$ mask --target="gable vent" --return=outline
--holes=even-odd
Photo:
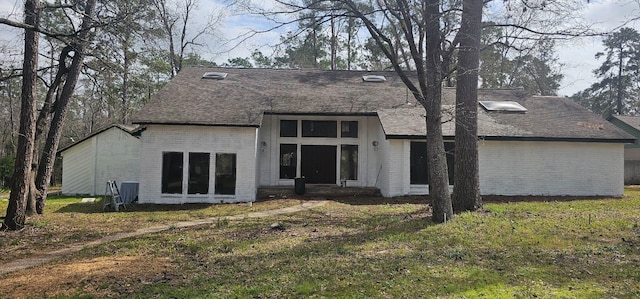
[[[528,110],[525,107],[518,103],[513,101],[479,101],[479,104],[487,111],[510,112],[517,112],[524,113]]]
[[[205,79],[209,79],[222,80],[226,78],[228,74],[227,73],[217,72],[207,72],[203,74],[202,78]]]
[[[362,78],[364,82],[386,82],[386,78],[384,76],[380,75],[363,75]]]

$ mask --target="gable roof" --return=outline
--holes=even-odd
[[[393,72],[335,71],[268,69],[240,69],[190,67],[181,69],[179,74],[163,87],[149,103],[142,108],[134,118],[135,123],[247,126],[258,127],[261,123],[263,113],[284,114],[368,115],[375,115],[376,110],[406,105],[406,99],[415,106],[417,103],[401,81]],[[218,72],[229,73],[224,80],[202,79],[204,72]],[[387,80],[383,82],[364,82],[362,76],[368,74],[384,75]]]
[[[413,138],[424,137],[426,133],[424,109],[414,98],[395,72],[337,71],[311,70],[255,69],[188,67],[183,69],[146,105],[134,117],[134,123],[145,124],[169,124],[260,127],[263,114],[354,115],[378,115],[387,138]],[[516,101],[527,109],[527,113],[508,113],[478,108],[479,136],[485,139],[568,140],[578,141],[633,142],[633,137],[567,98],[557,97],[532,97],[521,89],[479,89],[478,96],[480,101]],[[443,92],[443,134],[450,137],[454,135],[453,105],[455,101],[455,89],[445,88]],[[222,80],[202,79],[204,72],[219,72],[229,74]],[[387,81],[381,82],[363,82],[363,75],[383,75]]]
[[[72,143],[58,150],[57,154],[60,154],[65,151],[87,140],[108,130],[112,128],[116,128],[121,130],[128,134],[134,136],[143,128],[137,125],[132,125],[112,124],[95,131],[79,140]]]

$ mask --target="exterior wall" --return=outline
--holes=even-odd
[[[256,170],[258,178],[257,182],[259,186],[267,186],[276,185],[276,181],[278,174],[278,156],[279,146],[276,140],[276,136],[274,125],[274,119],[277,116],[271,115],[264,115],[262,125],[259,130],[258,137],[258,151],[257,155],[258,159],[258,169]]]
[[[627,185],[636,185],[640,184],[640,161],[636,160],[625,160],[624,163],[624,184]]]
[[[384,156],[382,161],[383,183],[380,187],[382,195],[386,197],[400,196],[409,194],[409,178],[408,174],[409,156],[409,150],[408,146],[405,146],[405,140],[396,140],[392,139],[381,142],[381,149],[380,149]]]
[[[297,115],[265,115],[258,136],[258,166],[257,173],[259,186],[294,186],[294,179],[280,179],[279,168],[280,144],[298,144],[297,163],[297,176],[300,177],[300,153],[302,145],[337,145],[337,160],[340,160],[340,144],[358,145],[358,171],[357,180],[347,180],[347,186],[358,187],[374,187],[380,183],[380,165],[379,160],[382,155],[379,149],[384,140],[384,135],[377,117],[371,116],[319,116]],[[348,121],[358,121],[358,138],[340,138],[339,133],[337,138],[301,137],[301,120],[325,120]],[[280,137],[280,120],[298,120],[298,137]],[[340,184],[340,168],[339,161],[337,161],[336,185]]]
[[[481,141],[479,145],[480,173],[480,188],[483,195],[525,196],[532,195],[555,196],[623,196],[623,144],[561,142],[488,141]],[[403,170],[404,180],[395,184],[402,184],[403,194],[428,194],[428,185],[410,185],[409,158],[409,141],[405,141],[405,149],[398,155],[402,155],[405,165]],[[405,192],[407,185],[409,185],[409,192]],[[400,186],[395,188],[400,191]],[[454,186],[450,186],[451,192]]]
[[[114,180],[119,184],[123,181],[138,181],[140,170],[139,166],[141,141],[139,139],[117,128],[113,128],[95,136],[95,151],[96,149],[94,184],[95,195],[103,195],[105,192],[107,180]]]
[[[637,138],[635,142],[629,144],[625,144],[624,157],[624,184],[630,185],[633,184],[640,184],[640,133],[638,130],[615,117],[611,117],[609,121],[634,137]]]
[[[71,195],[74,194],[80,194],[95,195],[95,138],[90,138],[61,153],[64,160],[62,162],[62,193]]]
[[[149,125],[142,135],[142,145],[141,149],[139,199],[140,203],[172,204],[193,203],[226,203],[254,201],[256,196],[256,184],[257,152],[261,150],[257,149],[257,128],[243,127],[178,126],[159,125]],[[210,153],[210,161],[209,194],[187,194],[188,166],[188,152]],[[183,194],[161,194],[162,174],[162,152],[184,152],[183,173]],[[236,154],[236,195],[215,195],[215,157],[216,153],[229,153]]]
[[[119,183],[128,180],[138,181],[140,140],[121,130],[114,127],[98,134],[70,148],[62,153],[63,161],[63,168],[62,193],[69,194],[104,195],[107,180],[115,180]]]
[[[625,145],[624,156],[624,160],[627,161],[640,161],[640,148],[630,148],[626,146],[629,144]]]
[[[481,141],[479,147],[481,193],[485,195],[535,195],[558,196],[623,196],[623,144],[563,142],[534,142],[512,141]]]
[[[640,184],[640,148],[634,147],[630,147],[627,143],[624,150],[624,184],[631,185]]]
[[[386,139],[379,120],[377,117],[368,117],[366,122],[367,128],[367,140],[364,142],[368,148],[365,162],[367,167],[367,187],[374,187],[378,188],[382,191],[388,189],[388,159],[384,165],[384,162],[387,157],[386,150],[388,150],[388,142]]]
[[[410,161],[410,152],[411,142],[427,142],[423,137],[423,139],[407,140],[398,140],[401,144],[397,144],[396,155],[401,156],[402,158],[401,162],[394,162],[398,165],[402,165],[402,168],[396,170],[395,177],[402,177],[402,180],[394,183],[398,185],[397,189],[402,190],[398,195],[429,195],[429,184],[424,184],[414,185],[410,183],[410,172],[411,168]],[[453,185],[448,186],[451,193],[453,190]]]
[[[338,117],[317,117],[265,115],[261,129],[249,128],[151,125],[143,132],[140,165],[140,192],[139,199],[141,203],[238,202],[255,200],[257,186],[293,185],[293,179],[279,180],[279,147],[280,143],[313,144],[341,144],[346,140],[323,138],[279,137],[279,119],[334,119]],[[621,196],[623,192],[623,145],[604,143],[500,141],[481,141],[479,146],[481,193],[485,195],[600,196]],[[413,194],[427,194],[428,185],[410,185],[410,140],[386,139],[379,122],[376,117],[344,117],[345,120],[359,120],[359,138],[350,141],[358,146],[358,180],[348,182],[349,186],[377,187],[386,197]],[[161,194],[162,152],[184,152],[184,165],[188,165],[188,152],[211,152],[210,191],[207,195]],[[235,153],[237,157],[236,196],[214,195],[215,175],[215,153]],[[183,181],[188,178],[188,168],[184,167]],[[298,158],[298,175],[301,166]]]

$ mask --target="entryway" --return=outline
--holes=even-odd
[[[336,184],[336,177],[337,167],[336,169],[337,146],[333,145],[301,145],[301,174],[306,180],[306,184]]]

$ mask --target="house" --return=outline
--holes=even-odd
[[[632,184],[640,184],[640,143],[637,138],[640,138],[640,116],[629,116],[611,115],[606,119],[616,126],[635,137],[636,139],[633,143],[625,144],[624,149],[624,183],[629,185]]]
[[[95,196],[104,195],[107,181],[115,179],[118,183],[129,180],[138,180],[140,169],[140,140],[136,136],[139,132],[137,126],[111,125],[93,133],[88,136],[61,149],[57,152],[62,156],[62,193],[70,195],[79,194]]]
[[[293,186],[296,177],[304,177],[307,184],[344,185],[355,187],[376,187],[385,196],[428,194],[424,111],[394,72],[204,68],[185,68],[134,116],[134,123],[145,127],[140,137],[139,203],[242,202],[255,200],[258,188],[273,186]],[[479,148],[481,193],[485,195],[618,196],[623,195],[623,162],[624,144],[636,141],[632,136],[566,98],[530,96],[520,89],[494,90],[479,90]],[[450,172],[453,170],[454,132],[453,107],[456,89],[444,89],[443,94],[444,135]]]

